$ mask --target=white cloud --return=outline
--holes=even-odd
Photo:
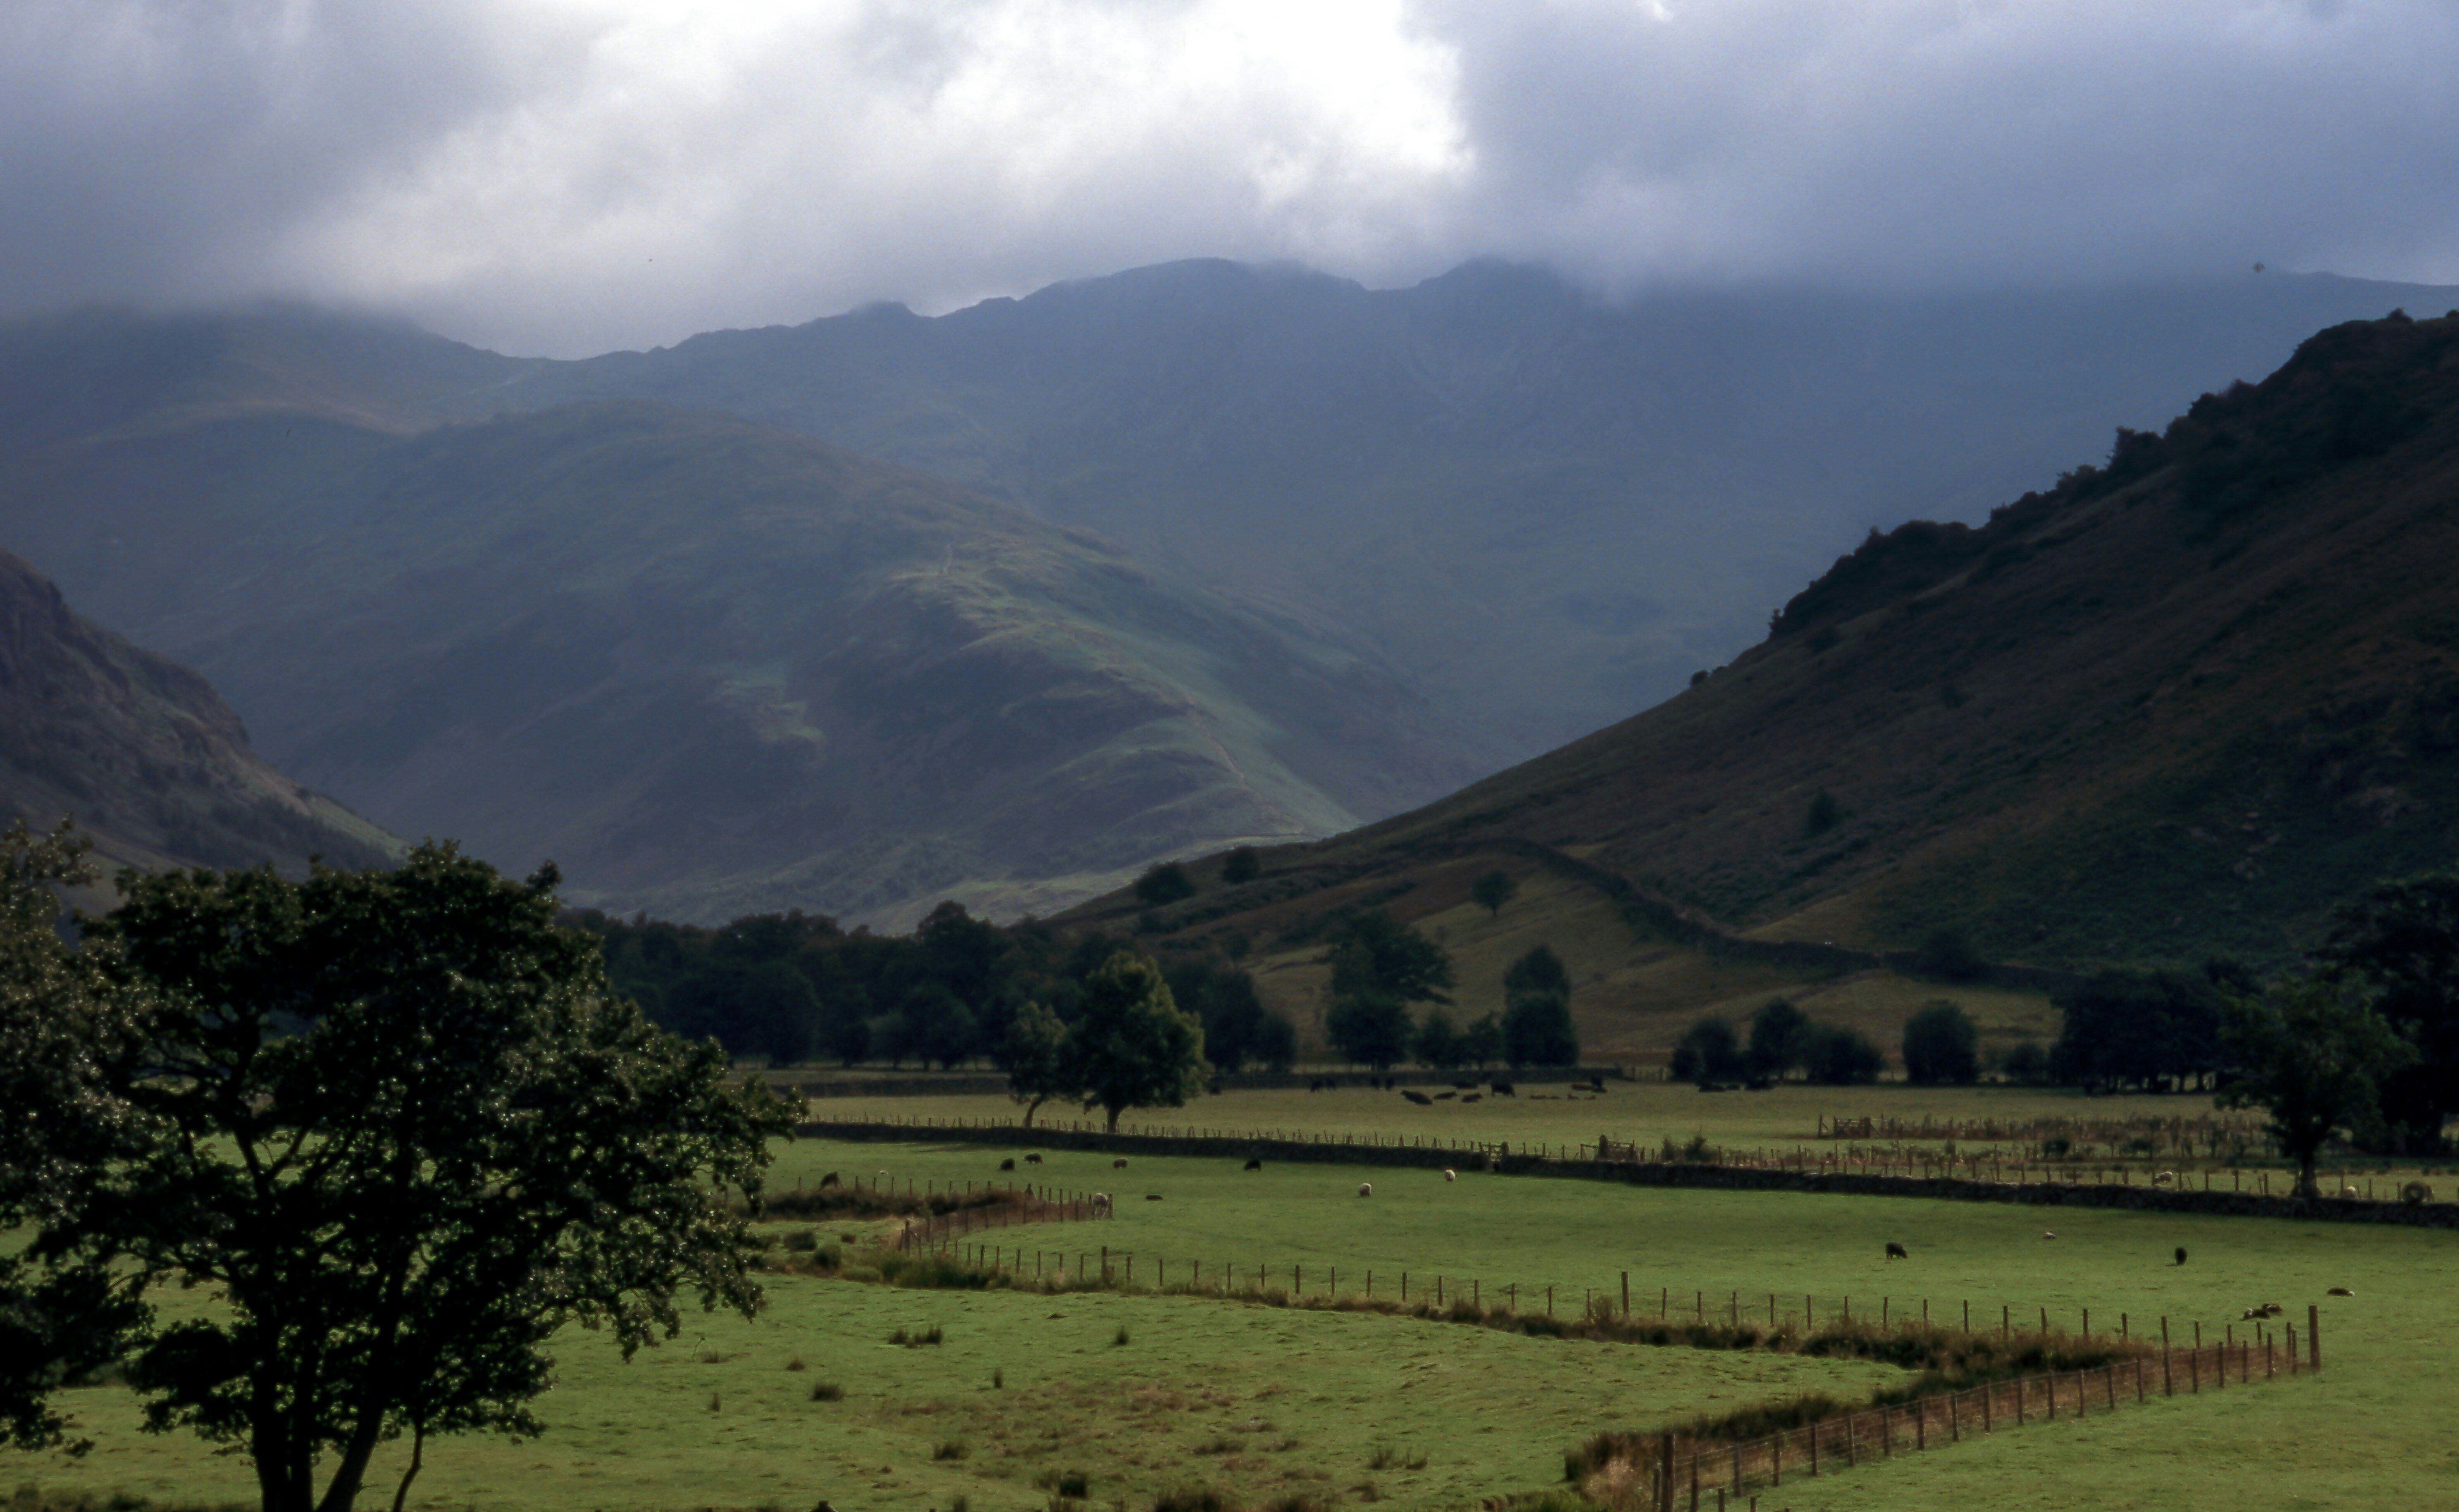
[[[0,301],[20,309],[99,296],[175,300],[282,291],[405,309],[454,333],[520,349],[573,351],[669,340],[705,326],[796,320],[882,297],[932,307],[1176,256],[1287,259],[1387,283],[1488,252],[1547,261],[1616,287],[1651,280],[1823,279],[1862,284],[2096,280],[2272,263],[2459,280],[2459,9],[2442,0],[828,0],[728,7],[625,0],[23,0],[0,19],[0,192],[18,213],[0,231]]]

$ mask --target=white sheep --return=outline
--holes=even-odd
[[[2169,1186],[2175,1185],[2176,1180],[2175,1173],[2172,1171],[2161,1171],[2153,1178],[2154,1186]]]
[[[1373,1188],[1370,1183],[1360,1183],[1357,1194],[1361,1199],[1371,1197]]]
[[[2041,1236],[2043,1240],[2048,1241],[2055,1240],[2057,1237],[2056,1231],[2045,1231]]]
[[[1446,1167],[1443,1172],[1443,1178],[1448,1183],[1456,1182],[1457,1178],[1456,1170]]]

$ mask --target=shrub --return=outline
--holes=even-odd
[[[1823,788],[1815,793],[1809,805],[1804,823],[1804,835],[1816,837],[1833,829],[1842,816],[1840,806],[1832,793]]]
[[[1176,862],[1155,863],[1142,874],[1134,885],[1135,894],[1140,901],[1155,907],[1193,897],[1197,891],[1194,881],[1184,866]]]
[[[832,1382],[822,1381],[813,1383],[810,1393],[810,1399],[819,1402],[835,1402],[843,1399],[845,1394],[841,1386]]]
[[[969,1447],[961,1440],[953,1438],[940,1441],[933,1450],[933,1460],[937,1461],[962,1460],[969,1455]]]
[[[1257,850],[1251,846],[1242,846],[1230,850],[1223,864],[1223,877],[1226,882],[1235,886],[1252,880],[1260,873],[1260,862]]]
[[[1702,1018],[1688,1030],[1674,1049],[1671,1068],[1673,1077],[1694,1082],[1703,1087],[1736,1080],[1743,1075],[1747,1067],[1734,1027],[1723,1018]]]
[[[1944,999],[1927,1004],[1907,1022],[1902,1039],[1902,1060],[1908,1080],[1918,1084],[1970,1084],[1978,1080],[1977,1031],[1971,1019],[1958,1004]]]
[[[1818,1028],[1812,1036],[1805,1060],[1810,1081],[1830,1085],[1865,1084],[1876,1081],[1885,1061],[1878,1047],[1859,1031],[1842,1025]]]
[[[1182,1488],[1164,1493],[1153,1503],[1153,1512],[1240,1512],[1237,1504],[1226,1499],[1211,1487],[1199,1485]]]

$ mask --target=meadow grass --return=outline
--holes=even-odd
[[[1451,1506],[1557,1483],[1564,1452],[1598,1429],[1644,1430],[1815,1390],[1856,1400],[1906,1376],[1884,1366],[1790,1355],[1551,1339],[1405,1318],[1119,1292],[922,1291],[794,1276],[771,1280],[769,1309],[755,1322],[691,1314],[684,1336],[625,1364],[600,1337],[561,1341],[557,1388],[540,1403],[552,1431],[534,1444],[458,1439],[432,1446],[413,1505],[547,1508],[805,1505],[824,1495],[841,1509],[950,1505],[958,1494],[982,1512],[1045,1505],[1041,1478],[1083,1470],[1098,1502],[1145,1507],[1165,1489],[1201,1481],[1251,1505],[1300,1490],[1345,1503],[1369,1483],[1398,1506]],[[1114,1219],[995,1229],[970,1238],[1030,1252],[1135,1255],[1141,1284],[1155,1263],[1262,1266],[1276,1286],[1297,1263],[1310,1292],[1339,1270],[1341,1287],[1476,1278],[1488,1303],[1512,1283],[1528,1312],[1550,1282],[1564,1316],[1629,1270],[1640,1310],[1664,1291],[1715,1316],[1737,1292],[1750,1314],[1841,1305],[1958,1321],[1966,1299],[1985,1328],[2008,1305],[2018,1320],[2091,1328],[2218,1334],[2254,1302],[2322,1306],[2326,1368],[2320,1377],[2164,1402],[1825,1476],[1794,1503],[1837,1508],[2126,1507],[2232,1510],[2249,1498],[2319,1508],[2450,1504],[2459,1471],[2446,1430],[2459,1393],[2443,1384],[2459,1330],[2459,1234],[2396,1228],[1795,1193],[1638,1188],[1547,1177],[1279,1163],[1247,1173],[1234,1162],[1047,1152],[1017,1177],[1119,1197]],[[245,1468],[187,1438],[140,1436],[125,1393],[100,1388],[70,1394],[103,1446],[86,1461],[26,1458],[18,1480],[192,1502],[244,1499]],[[858,1172],[942,1185],[1002,1180],[999,1147],[830,1144],[808,1139],[780,1146],[779,1173]],[[935,1327],[944,1342],[914,1350],[890,1341]],[[841,1401],[813,1401],[815,1382],[842,1390]]]
[[[683,1338],[624,1362],[605,1340],[584,1334],[559,1343],[557,1387],[539,1404],[550,1432],[532,1443],[459,1438],[431,1444],[412,1506],[541,1509],[808,1506],[823,1496],[843,1512],[948,1506],[960,1495],[978,1512],[1042,1508],[1049,1493],[1036,1481],[1082,1471],[1097,1502],[1146,1507],[1163,1491],[1200,1481],[1250,1505],[1296,1491],[1346,1502],[1369,1480],[1395,1507],[1440,1507],[1559,1480],[1564,1448],[1607,1422],[1810,1390],[1860,1396],[1902,1373],[1866,1362],[1558,1340],[1360,1313],[1293,1310],[1132,1293],[916,1291],[808,1278],[772,1279],[767,1309],[756,1322],[693,1315]],[[160,1499],[246,1500],[252,1490],[243,1462],[217,1457],[190,1436],[142,1436],[126,1392],[98,1389],[69,1394],[99,1446],[86,1460],[31,1457],[19,1475],[60,1489],[107,1488]],[[944,1342],[917,1350],[892,1341],[935,1328]],[[813,1401],[812,1376],[843,1390],[839,1400]]]
[[[1523,1304],[1549,1282],[1566,1314],[1589,1288],[1617,1290],[1625,1269],[1643,1308],[1663,1293],[1764,1310],[1773,1292],[1780,1314],[1813,1293],[1822,1312],[1849,1298],[1858,1318],[1879,1306],[1959,1321],[1966,1300],[1983,1327],[2049,1311],[2053,1328],[2115,1327],[2154,1333],[2164,1315],[2179,1340],[2244,1329],[2242,1309],[2276,1299],[2301,1326],[2307,1302],[2322,1307],[2326,1370],[2321,1378],[2040,1430],[2040,1444],[2077,1444],[2072,1456],[2049,1456],[2029,1433],[1821,1480],[1822,1505],[1944,1509],[1978,1505],[2233,1508],[2245,1497],[2244,1474],[2303,1464],[2288,1503],[2322,1507],[2447,1503],[2459,1489],[2459,1456],[2446,1440],[2459,1388],[2444,1385],[2459,1333],[2459,1234],[2404,1228],[1810,1194],[1624,1187],[1556,1178],[1423,1171],[1287,1163],[1246,1173],[1232,1161],[1133,1158],[1124,1172],[1090,1153],[1044,1152],[1047,1181],[1094,1185],[1126,1197],[1110,1222],[988,1232],[989,1243],[1085,1251],[1098,1244],[1173,1263],[1267,1265],[1282,1282],[1293,1261],[1319,1286],[1337,1265],[1344,1292],[1377,1270],[1378,1292],[1405,1266],[1418,1286],[1430,1271],[1494,1289],[1516,1281]],[[963,1179],[994,1168],[1002,1151],[985,1147],[838,1146],[927,1180]],[[1884,1258],[1888,1239],[1907,1246],[1909,1261]],[[1997,1475],[2015,1482],[2003,1496],[1987,1484]],[[829,1153],[808,1141],[790,1158]]]
[[[1793,1150],[1841,1147],[1817,1139],[1821,1118],[2050,1119],[2100,1120],[2189,1118],[2213,1112],[2208,1095],[2090,1096],[2070,1089],[2014,1086],[1921,1087],[1899,1083],[1836,1088],[1788,1082],[1760,1092],[1703,1093],[1688,1083],[1608,1080],[1602,1096],[1524,1082],[1510,1098],[1486,1095],[1465,1106],[1454,1098],[1426,1106],[1411,1103],[1398,1092],[1353,1086],[1330,1090],[1235,1090],[1195,1099],[1185,1107],[1134,1109],[1122,1119],[1122,1132],[1221,1132],[1336,1136],[1368,1133],[1441,1140],[1574,1145],[1606,1135],[1653,1149],[1669,1139],[1679,1144],[1699,1136],[1719,1146]],[[1002,1094],[954,1096],[811,1098],[806,1103],[810,1118],[834,1120],[933,1118],[1016,1123],[1022,1109]],[[1036,1125],[1100,1128],[1099,1117],[1069,1105],[1045,1105],[1036,1114]],[[1483,1086],[1505,1071],[1453,1077]]]

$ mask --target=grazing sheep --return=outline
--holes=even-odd
[[[2181,1246],[2175,1249],[2175,1264],[2181,1266],[2187,1262],[2187,1250]]]
[[[1489,1090],[1493,1095],[1502,1096],[1516,1096],[1512,1082],[1496,1081],[1489,1083]]]
[[[1890,1260],[1897,1259],[1908,1259],[1908,1254],[1905,1249],[1900,1242],[1887,1241],[1884,1248],[1885,1258]]]
[[[2349,1288],[2335,1286],[2327,1289],[2326,1294],[2331,1296],[2353,1297],[2353,1292]]]
[[[1164,1200],[1163,1195],[1158,1193],[1149,1193],[1145,1194],[1145,1201],[1159,1201]]]
[[[1003,1172],[1013,1172],[1016,1168],[1016,1162],[1013,1157],[1001,1160],[998,1169]]]
[[[1024,1157],[1026,1164],[1042,1164],[1043,1157],[1038,1153],[1030,1153]]]
[[[1607,1090],[1602,1076],[1590,1079],[1589,1091],[1602,1096]]]
[[[1123,1169],[1126,1167],[1128,1163],[1125,1158],[1116,1158],[1113,1163],[1114,1169]]]
[[[2163,1187],[2174,1186],[2176,1181],[2175,1173],[2172,1171],[2162,1171],[2155,1174],[2153,1179],[2154,1186]]]
[[[1480,1101],[1482,1095],[1478,1093],[1468,1093],[1461,1096],[1460,1101],[1463,1105]]]
[[[1457,1174],[1455,1169],[1445,1168],[1442,1174],[1444,1179],[1448,1183],[1457,1182]]]
[[[1439,1101],[1449,1100],[1457,1097],[1461,1094],[1454,1091],[1445,1091],[1434,1094],[1434,1100]]]
[[[840,1181],[839,1173],[831,1171],[823,1176],[818,1185],[820,1189],[826,1189],[840,1186]]]
[[[2362,1196],[2359,1188],[2353,1185],[2343,1185],[2340,1192],[2341,1197],[2353,1199]]]
[[[1361,1199],[1371,1197],[1373,1188],[1370,1183],[1360,1183],[1357,1194]]]
[[[1427,1095],[1414,1090],[1403,1090],[1402,1094],[1405,1100],[1414,1104],[1431,1106],[1433,1099]]]
[[[1475,1089],[1478,1083],[1473,1081],[1457,1082],[1453,1084],[1455,1089],[1463,1091]]]
[[[1264,1167],[1260,1158],[1250,1158],[1245,1164],[1243,1168],[1248,1171],[1259,1171]]]
[[[2054,1240],[2057,1236],[2054,1231],[2045,1231],[2041,1236],[2043,1240],[2048,1241]]]
[[[2281,1315],[2285,1311],[2282,1305],[2273,1302],[2246,1308],[2241,1314],[2241,1320],[2265,1319]]]

